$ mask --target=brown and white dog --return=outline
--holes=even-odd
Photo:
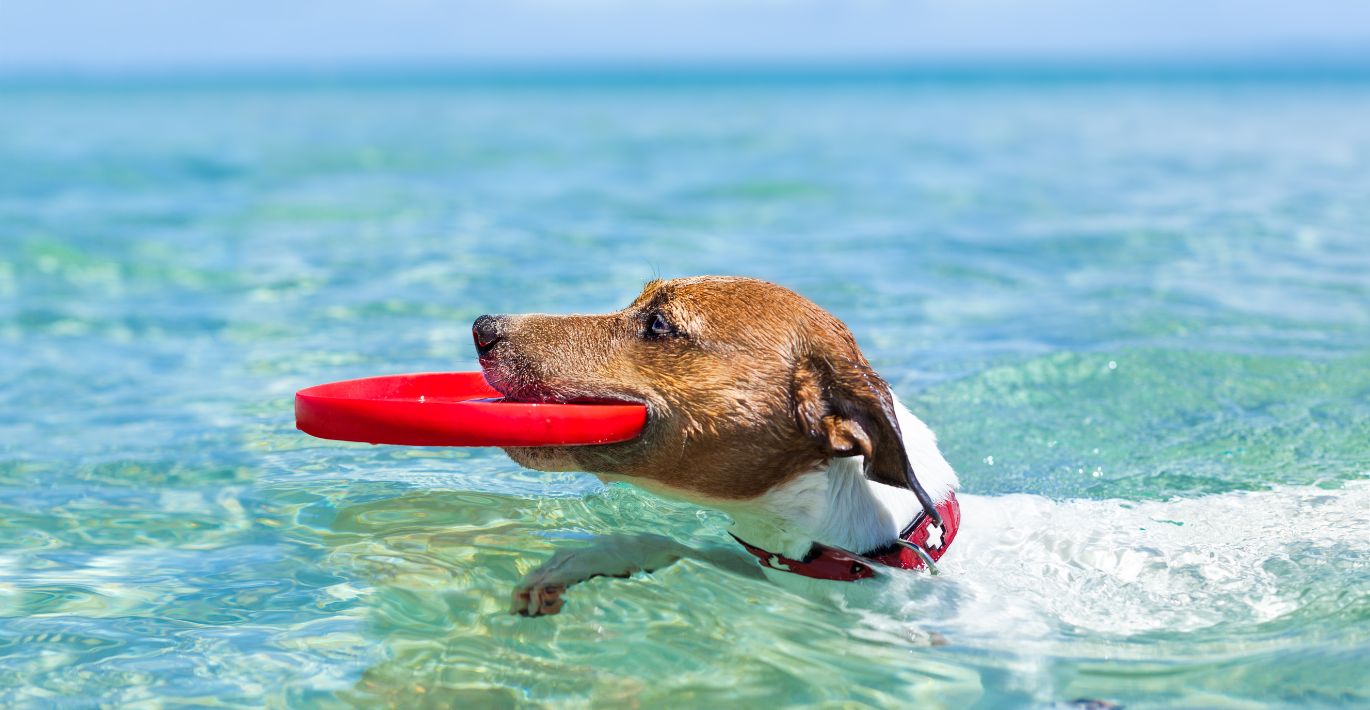
[[[650,491],[724,511],[734,519],[733,534],[743,546],[732,551],[694,550],[662,536],[637,535],[603,538],[590,548],[561,552],[532,572],[515,591],[512,612],[529,616],[559,612],[566,587],[596,576],[626,576],[692,557],[779,580],[800,576],[825,580],[852,580],[876,575],[891,567],[917,568],[938,558],[955,533],[960,514],[954,496],[957,475],[939,452],[933,432],[902,405],[865,359],[846,325],[814,303],[783,287],[750,278],[709,276],[650,282],[628,307],[610,314],[480,316],[472,330],[487,382],[511,400],[560,402],[631,401],[647,405],[649,418],[641,435],[627,442],[593,446],[509,448],[504,451],[522,466],[545,471],[589,470],[605,481],[627,481]]]

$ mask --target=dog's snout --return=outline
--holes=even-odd
[[[503,337],[503,316],[481,315],[474,322],[472,332],[476,349],[479,356],[486,356]]]

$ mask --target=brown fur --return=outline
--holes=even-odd
[[[751,499],[835,456],[865,455],[869,478],[905,488],[907,463],[888,387],[865,360],[847,326],[814,303],[783,287],[753,279],[734,277],[698,277],[650,282],[628,308],[605,315],[526,315],[497,317],[499,340],[480,360],[488,382],[511,399],[542,401],[630,400],[647,404],[650,418],[642,435],[629,442],[598,446],[505,449],[516,462],[540,470],[585,470],[663,487],[697,499]],[[677,333],[654,338],[650,326],[659,313]]]

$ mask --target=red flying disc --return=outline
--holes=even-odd
[[[501,394],[489,386],[479,372],[423,373],[364,378],[319,385],[300,390],[295,397],[296,426],[301,431],[320,438],[371,443],[425,446],[525,446],[585,445],[621,442],[639,435],[646,422],[646,406],[632,403],[578,404],[513,402],[500,399]]]

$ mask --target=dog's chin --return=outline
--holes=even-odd
[[[525,468],[547,472],[582,471],[567,447],[507,447],[502,450],[516,463]]]

